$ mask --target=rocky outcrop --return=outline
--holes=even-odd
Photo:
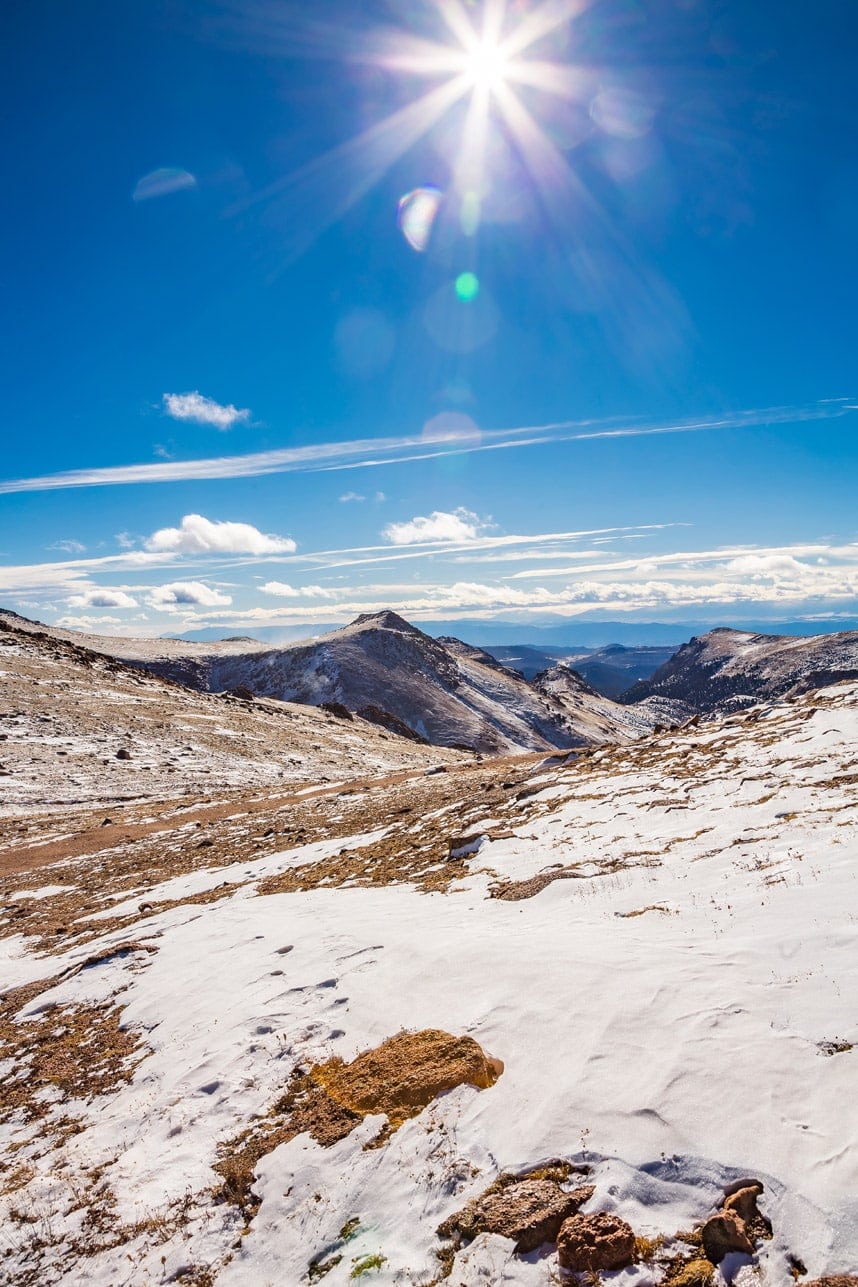
[[[580,1272],[622,1269],[632,1264],[635,1258],[635,1235],[630,1225],[614,1214],[603,1212],[588,1215],[577,1214],[566,1220],[560,1229],[557,1239],[558,1259],[561,1267],[570,1271]]]
[[[754,634],[720,627],[685,644],[650,679],[636,683],[618,698],[622,704],[635,704],[649,697],[673,698],[702,713],[718,710],[740,709],[759,702],[800,695],[810,689],[858,677],[858,631],[803,637]]]

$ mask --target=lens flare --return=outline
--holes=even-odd
[[[408,244],[416,251],[422,253],[427,249],[431,237],[433,226],[443,200],[443,195],[440,190],[432,186],[416,188],[401,198],[398,208],[398,226]]]
[[[454,287],[456,295],[461,302],[471,302],[477,297],[480,287],[479,280],[473,272],[467,271],[461,274],[456,278]]]

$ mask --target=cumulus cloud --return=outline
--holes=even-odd
[[[58,618],[56,624],[61,627],[87,632],[110,633],[103,631],[95,631],[98,626],[118,626],[122,624],[122,619],[111,615],[68,615]]]
[[[364,495],[351,491],[347,491],[338,498],[340,503],[363,502],[367,499]]]
[[[252,525],[226,521],[212,521],[198,514],[191,514],[183,517],[179,528],[165,528],[157,531],[145,541],[147,550],[158,552],[171,552],[183,554],[239,554],[262,555],[281,553],[294,553],[297,547],[294,541],[289,538],[262,533]]]
[[[417,516],[405,522],[387,524],[382,531],[382,536],[391,543],[398,546],[432,542],[465,542],[476,540],[489,525],[472,512],[461,507],[452,512],[434,511],[428,516]]]
[[[163,408],[168,415],[177,420],[211,426],[221,431],[230,430],[234,425],[248,422],[251,416],[250,409],[240,409],[231,404],[224,405],[195,391],[181,394],[165,393],[162,400]]]
[[[149,594],[147,602],[153,608],[171,609],[182,606],[199,606],[210,607],[229,606],[232,602],[231,597],[225,595],[201,582],[194,581],[172,583],[159,587],[155,587]]]
[[[130,608],[137,607],[137,601],[131,596],[122,590],[106,588],[94,588],[69,597],[67,601],[69,607],[88,609],[93,608]]]
[[[312,585],[296,588],[286,583],[275,581],[270,581],[260,587],[262,593],[274,596],[293,598],[299,597],[320,598],[333,598],[337,594],[333,590],[317,585]]]

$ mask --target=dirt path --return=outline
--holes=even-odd
[[[27,873],[62,861],[90,856],[157,834],[169,835],[196,824],[216,823],[227,819],[269,812],[317,799],[365,792],[423,780],[427,775],[426,770],[407,769],[374,776],[284,791],[238,795],[189,805],[187,796],[156,802],[148,801],[75,815],[71,818],[51,814],[45,816],[45,827],[55,831],[65,829],[62,834],[43,841],[28,839],[0,847],[0,878]],[[553,758],[542,753],[492,758],[492,766],[524,769]],[[459,765],[452,772],[467,775],[485,767],[485,761]],[[130,814],[145,813],[145,820],[135,821],[133,816],[113,821],[113,815],[120,811]],[[157,809],[160,815],[155,819],[150,815]]]

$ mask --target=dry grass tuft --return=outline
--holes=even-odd
[[[13,1060],[13,1068],[0,1084],[0,1120],[7,1119],[14,1113],[21,1113],[25,1121],[39,1120],[47,1115],[56,1097],[65,1105],[71,1100],[88,1101],[111,1092],[121,1083],[130,1080],[137,1065],[147,1052],[134,1059],[141,1047],[140,1034],[122,1027],[120,1006],[104,1005],[55,1006],[40,1016],[16,1022],[7,1020],[0,1031],[0,1057]]]

